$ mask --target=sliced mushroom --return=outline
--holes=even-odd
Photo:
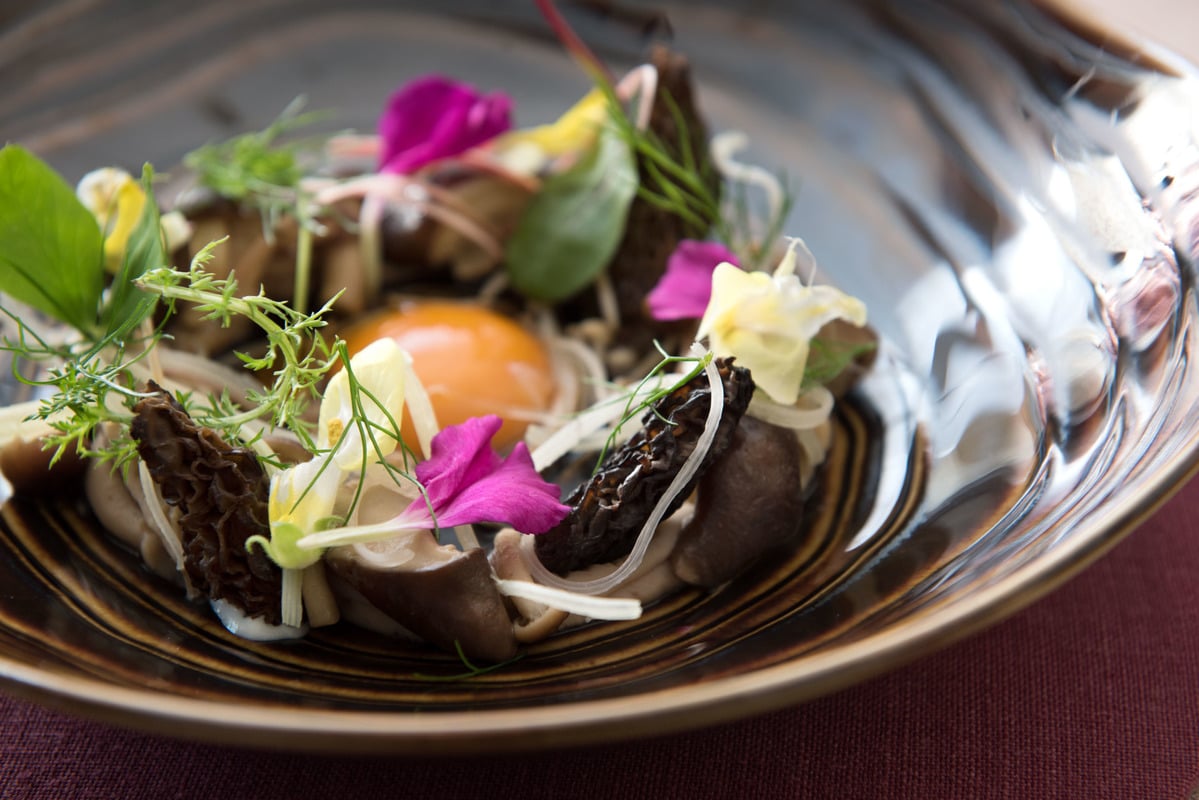
[[[699,485],[695,515],[680,533],[679,544],[671,559],[675,573],[688,583],[711,589],[733,578],[768,551],[792,541],[798,533],[804,504],[800,488],[801,448],[794,433],[747,416],[736,429],[731,446],[704,476]]]
[[[426,641],[451,652],[459,646],[468,658],[497,662],[506,660],[516,655],[517,643],[503,598],[496,587],[488,560],[482,549],[473,548],[464,552],[452,546],[439,546],[428,531],[417,531],[396,551],[382,553],[364,545],[350,545],[331,549],[325,557],[328,569],[350,585],[375,607]]]
[[[0,503],[7,497],[4,481],[18,494],[34,494],[61,488],[62,482],[77,477],[82,471],[82,460],[73,449],[68,449],[51,470],[53,451],[44,449],[45,437],[56,432],[51,424],[35,417],[40,407],[39,401],[32,400],[0,408],[0,497]]]
[[[564,611],[552,608],[536,601],[520,597],[510,597],[510,601],[517,615],[514,625],[514,632],[518,642],[529,643],[539,641],[554,633],[569,615]],[[511,528],[505,528],[496,535],[490,559],[495,574],[502,579],[534,582],[533,578],[521,554],[521,543],[525,536]]]
[[[361,249],[357,239],[344,235],[323,246],[320,252],[323,263],[318,301],[323,304],[337,297],[336,309],[341,315],[353,316],[364,312],[378,299],[371,296],[367,284]]]
[[[214,248],[205,269],[219,278],[225,278],[235,271],[239,283],[250,291],[261,283],[266,265],[273,248],[263,240],[260,215],[219,202],[191,220],[194,228],[188,256],[192,256],[209,243],[227,237],[227,241]],[[225,351],[248,335],[252,326],[248,320],[237,318],[231,320],[229,325],[223,326],[206,319],[204,311],[181,304],[170,326],[178,346],[203,355],[211,355]]]
[[[29,438],[17,436],[4,443],[0,450],[0,472],[12,487],[14,492],[21,495],[32,495],[60,489],[64,481],[74,480],[82,473],[84,465],[82,460],[73,449],[65,450],[61,459],[51,465],[54,449],[45,450],[43,437],[37,436]]]
[[[488,173],[478,173],[467,176],[452,186],[455,205],[462,209],[469,209],[469,221],[483,236],[492,238],[496,247],[501,247],[516,227],[532,196],[529,188]],[[482,279],[499,264],[501,252],[495,248],[484,247],[474,238],[465,234],[462,229],[442,223],[432,227],[427,257],[431,264],[449,264],[455,281],[465,283]]]
[[[149,569],[157,575],[177,582],[181,581],[176,565],[165,549],[157,532],[151,527],[144,506],[144,497],[136,479],[126,480],[119,469],[114,469],[112,464],[91,461],[87,466],[84,483],[85,493],[93,512],[105,528],[119,540],[138,553]],[[137,471],[132,469],[130,475]]]

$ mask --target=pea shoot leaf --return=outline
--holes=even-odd
[[[104,280],[103,237],[95,218],[76,197],[72,188],[44,162],[20,146],[6,145],[0,153],[0,291],[86,333],[95,333],[96,315]]]
[[[638,189],[638,176],[636,162],[627,141],[609,125],[600,130],[594,146],[572,167],[547,179],[541,190],[532,200],[507,246],[506,257],[507,270],[514,287],[532,299],[548,302],[563,300],[587,286],[602,272],[613,256],[623,236],[629,207]]]

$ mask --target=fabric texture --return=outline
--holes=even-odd
[[[1060,589],[995,627],[881,677],[806,704],[708,730],[620,744],[510,756],[419,759],[390,757],[317,757],[192,744],[77,719],[0,694],[0,798],[11,800],[90,798],[198,798],[399,797],[534,800],[541,798],[876,798],[934,800],[938,798],[1052,798],[1197,800],[1199,789],[1199,482],[1193,482],[1113,551]]]

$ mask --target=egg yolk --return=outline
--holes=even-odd
[[[476,304],[427,301],[376,314],[351,325],[342,334],[352,355],[379,338],[392,338],[412,356],[414,369],[428,393],[441,427],[462,422],[471,417],[497,413],[504,421],[492,444],[502,450],[522,439],[529,421],[550,408],[556,390],[550,355],[542,342],[511,319]],[[417,439],[406,411],[402,432],[405,443],[415,450]]]

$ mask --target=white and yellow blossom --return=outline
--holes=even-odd
[[[320,559],[322,551],[301,548],[296,544],[301,537],[328,526],[333,518],[334,508],[343,473],[325,459],[317,457],[281,471],[272,477],[268,505],[271,535],[269,540],[260,536],[251,537],[247,544],[257,544],[281,567],[287,569],[300,569],[310,566]]]
[[[342,369],[330,379],[320,405],[317,439],[317,446],[323,450],[335,449],[332,456],[339,470],[350,471],[360,468],[363,452],[363,425],[353,423],[359,418],[375,430],[398,430],[405,403],[406,386],[409,373],[410,356],[392,339],[385,338],[374,341],[351,358],[349,371]],[[379,432],[370,451],[380,458],[393,453],[399,442],[391,436]],[[350,371],[357,386],[357,392],[351,390]],[[356,415],[355,402],[362,404]]]
[[[113,167],[104,167],[89,172],[77,183],[76,194],[80,201],[95,217],[104,235],[105,266],[111,273],[119,270],[124,260],[129,238],[141,218],[147,198],[142,185],[127,171]],[[160,216],[160,223],[168,251],[181,245],[191,237],[191,226],[180,212],[174,211]]]
[[[797,239],[793,241],[773,274],[744,271],[730,263],[720,263],[713,272],[711,298],[699,325],[698,338],[708,337],[711,350],[719,357],[731,356],[751,372],[755,385],[776,402],[789,405],[796,403],[801,390],[811,340],[826,323],[836,319],[843,319],[860,326],[866,323],[866,308],[861,301],[830,286],[805,286],[795,272]]]
[[[322,550],[318,548],[300,548],[297,543],[302,537],[321,531],[338,521],[332,518],[338,492],[348,473],[359,471],[365,460],[374,460],[388,456],[395,450],[409,372],[406,368],[409,357],[394,340],[382,339],[371,344],[351,359],[349,369],[338,372],[330,381],[320,407],[317,439],[318,453],[310,460],[277,472],[271,479],[269,501],[270,540],[253,536],[250,542],[260,546],[280,567],[295,569],[307,567],[319,560]],[[373,441],[370,445],[363,437],[368,425]],[[352,371],[355,385],[353,390],[349,379]]]

